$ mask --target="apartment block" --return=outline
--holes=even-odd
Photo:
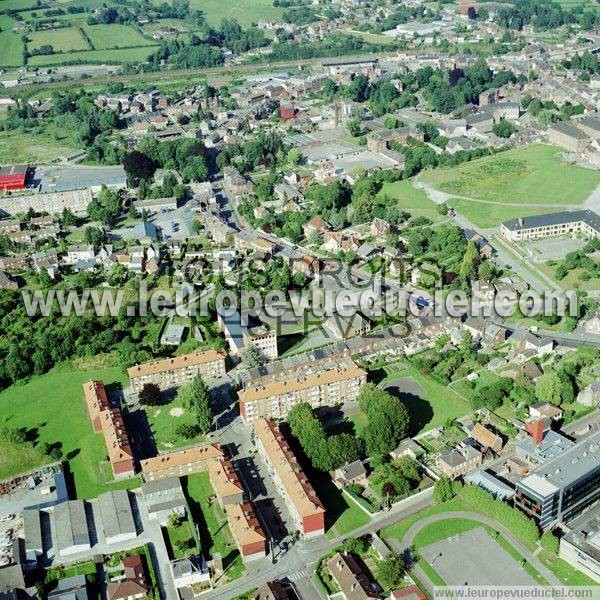
[[[224,457],[222,458],[208,461],[207,466],[211,484],[217,496],[218,501],[222,508],[230,504],[238,504],[243,502],[244,490],[237,473],[234,468],[231,460]]]
[[[223,452],[219,444],[204,444],[169,453],[161,454],[155,457],[147,459],[141,461],[140,465],[143,478],[146,482],[153,481],[170,477],[180,477],[208,470],[208,461],[223,458]]]
[[[325,530],[325,510],[322,504],[274,420],[260,419],[254,421],[255,443],[259,454],[268,466],[270,474],[279,492],[288,506],[296,527],[307,537],[322,535]]]
[[[102,432],[105,442],[109,462],[115,478],[124,478],[133,476],[135,472],[134,457],[120,408],[110,406],[104,385],[102,381],[89,381],[83,385],[85,404],[94,432]]]
[[[367,372],[354,364],[305,375],[301,375],[284,380],[267,383],[250,384],[238,393],[240,414],[247,423],[262,418],[285,419],[291,409],[301,402],[308,402],[313,408],[356,400],[361,388],[366,382]]]
[[[145,384],[152,383],[157,385],[163,390],[179,386],[191,382],[196,376],[209,377],[217,377],[226,373],[225,358],[223,354],[215,350],[202,351],[186,355],[154,361],[134,366],[128,369],[128,374],[134,392],[139,393]]]
[[[600,216],[592,210],[568,211],[512,219],[501,224],[501,234],[510,241],[517,241],[573,234],[579,233],[591,238],[600,237]]]
[[[259,349],[264,357],[268,359],[274,359],[278,357],[277,336],[277,332],[262,324],[255,325],[244,319],[237,310],[233,314],[224,316],[219,313],[217,315],[219,326],[223,333],[228,344],[231,354],[235,356],[243,356],[244,352],[251,346]]]
[[[226,504],[225,510],[231,531],[243,560],[247,561],[266,557],[267,548],[266,537],[264,533],[252,506],[249,502],[240,503]]]

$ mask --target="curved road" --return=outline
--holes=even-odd
[[[558,586],[563,584],[551,571],[542,564],[536,556],[532,553],[508,530],[492,519],[478,513],[463,511],[450,512],[434,514],[420,520],[408,529],[401,542],[390,540],[390,545],[398,552],[403,554],[411,550],[416,536],[424,527],[440,521],[451,519],[469,519],[487,525],[500,532],[510,543],[537,571],[549,584]],[[434,584],[422,568],[415,562],[411,567],[417,577],[426,587],[428,592],[433,594]]]

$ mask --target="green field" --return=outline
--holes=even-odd
[[[387,195],[393,199],[395,205],[411,213],[412,216],[424,216],[434,221],[440,219],[441,216],[437,210],[436,204],[428,198],[427,194],[423,191],[415,188],[410,180],[405,180],[397,182],[384,183],[379,195]]]
[[[194,425],[196,422],[195,416],[176,399],[171,402],[157,407],[147,407],[146,412],[149,424],[159,451],[165,451],[199,442],[204,436],[198,436],[192,439],[185,439],[178,435],[176,430],[179,425]]]
[[[207,23],[212,26],[218,26],[222,19],[236,19],[240,25],[246,27],[261,20],[271,20],[280,18],[285,9],[274,7],[272,0],[240,0],[234,3],[224,2],[221,0],[191,0],[190,7],[195,10],[200,10],[204,11]]]
[[[3,0],[0,4],[0,9],[4,11],[7,10],[22,10],[35,7],[35,0]]]
[[[244,572],[245,568],[238,550],[235,544],[227,522],[227,517],[214,498],[212,502],[208,499],[215,496],[208,473],[204,472],[188,476],[184,481],[184,487],[187,491],[188,502],[194,521],[198,527],[203,553],[206,558],[212,557],[215,552],[221,553],[228,580],[236,579]]]
[[[23,65],[23,43],[20,34],[13,33],[11,29],[4,30],[3,27],[0,36],[0,66],[9,67]]]
[[[421,176],[422,181],[432,184],[435,188],[451,194],[520,205],[524,203],[552,204],[561,205],[583,203],[600,183],[600,173],[586,168],[571,165],[559,156],[560,149],[549,145],[536,145],[512,150],[491,156],[465,163],[456,167],[431,170],[423,172]],[[484,205],[482,212],[490,208]]]
[[[63,132],[42,130],[23,132],[15,130],[12,131],[0,132],[0,164],[19,162],[49,162],[59,157],[68,155],[80,147],[73,138]]]
[[[142,47],[117,49],[83,51],[50,55],[46,56],[32,56],[27,63],[31,66],[40,66],[59,65],[66,63],[106,64],[145,61],[148,57],[158,46],[146,46]]]
[[[557,265],[552,266],[547,263],[536,264],[536,268],[556,281],[563,290],[577,290],[594,291],[600,289],[600,278],[591,278],[586,281],[580,277],[587,272],[583,269],[576,269],[569,271],[567,275],[562,279],[558,279],[556,276]]]
[[[393,365],[387,370],[388,374],[379,385],[399,381],[399,387],[400,397],[407,408],[411,417],[410,428],[410,435],[413,436],[423,431],[443,425],[447,420],[463,416],[469,412],[470,408],[464,400],[454,391],[420,374],[416,369],[409,367],[402,369],[395,369]],[[413,381],[420,387],[419,392],[424,392],[423,396],[418,395],[413,388]],[[407,385],[402,386],[403,378]],[[404,379],[409,377],[413,380]]]
[[[148,39],[141,35],[133,26],[118,24],[100,24],[92,26],[83,25],[82,29],[88,37],[94,49],[98,50],[118,48],[126,48],[156,45],[156,41]]]
[[[59,444],[72,476],[74,490],[78,498],[91,498],[106,490],[107,486],[103,483],[101,463],[106,457],[106,451],[102,435],[94,433],[84,408],[82,384],[91,379],[102,379],[106,385],[123,385],[128,379],[120,369],[112,368],[86,371],[73,369],[70,365],[63,365],[42,376],[32,377],[28,383],[13,386],[0,393],[0,427],[24,428],[32,443],[46,442],[50,444]],[[0,480],[52,461],[47,457],[31,453],[28,446],[24,448],[5,444],[0,456]],[[111,488],[137,487],[140,479],[134,478],[110,486]]]
[[[44,45],[51,45],[56,53],[66,53],[71,51],[88,50],[90,47],[79,28],[71,27],[67,27],[59,29],[33,32],[29,32],[27,36],[29,40],[27,48],[31,51],[37,49]]]
[[[523,217],[547,213],[552,209],[539,209],[524,207],[521,205],[509,205],[493,204],[489,202],[479,202],[460,199],[449,199],[447,204],[472,223],[478,227],[485,228],[491,228],[498,227],[500,223],[516,217]]]

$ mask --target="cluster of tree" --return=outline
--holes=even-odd
[[[517,131],[517,127],[511,122],[507,120],[501,120],[493,125],[492,130],[495,135],[502,138],[508,138]]]
[[[555,29],[565,24],[576,24],[585,30],[590,30],[600,26],[600,15],[597,10],[585,10],[583,5],[567,7],[556,1],[536,0],[517,0],[509,7],[503,7],[497,12],[496,22],[506,28],[520,30],[526,25],[530,25],[539,30]]]
[[[416,106],[417,102],[415,97],[412,93],[399,91],[395,85],[390,82],[381,80],[372,83],[365,75],[358,75],[348,86],[343,86],[337,91],[337,95],[349,98],[360,103],[368,101],[373,116],[378,117],[395,111],[408,106]]]
[[[409,427],[410,417],[406,407],[399,398],[376,386],[371,383],[366,383],[362,388],[358,398],[359,406],[368,419],[367,423],[364,427],[361,434],[364,439],[367,454],[371,457],[386,455],[397,446],[400,441],[406,436]]]
[[[536,98],[534,99],[528,94],[523,98],[522,103],[523,108],[538,119],[542,124],[548,124],[559,121],[568,121],[573,115],[583,114],[585,107],[581,104],[574,105],[567,101],[560,109],[554,101],[542,101]]]
[[[588,76],[583,78],[590,80],[590,75],[600,74],[600,59],[597,54],[593,54],[587,50],[581,54],[577,53],[569,60],[563,61],[563,66],[569,69],[584,71],[584,74]]]
[[[317,12],[313,7],[303,6],[302,7],[292,8],[283,12],[282,18],[284,22],[301,26],[303,25],[307,25],[317,20]]]
[[[415,21],[422,22],[430,22],[439,18],[439,11],[433,10],[428,6],[421,5],[419,6],[394,5],[394,9],[384,18],[376,23],[371,30],[374,33],[379,33],[390,30],[395,29],[397,25],[404,24]]]
[[[577,269],[584,270],[578,277],[584,281],[600,277],[600,263],[588,255],[597,251],[600,244],[598,240],[595,240],[588,244],[584,249],[568,253],[556,268],[555,274],[558,279],[564,279],[568,274]]]
[[[121,199],[118,192],[103,186],[96,199],[92,200],[88,206],[87,210],[88,216],[91,221],[99,221],[107,225],[111,225],[120,214],[122,207]]]
[[[225,147],[218,155],[215,162],[220,169],[233,164],[241,173],[250,172],[260,165],[270,167],[286,164],[289,159],[284,147],[282,137],[273,129],[261,129],[254,139],[245,141],[242,145],[232,144]],[[268,194],[272,193],[272,187],[276,180],[268,179],[264,186],[271,186]]]
[[[517,537],[529,544],[534,544],[538,542],[540,538],[540,533],[537,525],[534,520],[528,517],[521,511],[494,497],[483,489],[475,485],[464,485],[457,494],[480,512],[495,520],[502,525]]]
[[[376,570],[376,579],[386,592],[397,588],[403,583],[406,571],[404,560],[401,555],[396,552],[391,552],[383,559],[377,561]]]
[[[180,201],[186,196],[186,186],[182,183],[178,183],[175,175],[170,172],[164,176],[162,185],[155,185],[151,186],[147,179],[142,179],[136,191],[137,200],[149,199],[168,198],[173,197]]]
[[[506,377],[502,377],[489,384],[478,386],[473,393],[471,400],[471,404],[474,409],[486,407],[491,410],[497,409],[505,403],[509,398],[514,385],[514,381]]]
[[[567,362],[555,369],[548,368],[545,373],[536,380],[535,387],[536,396],[539,400],[559,405],[573,403],[576,399],[579,389],[578,379],[579,369],[576,363],[572,362]]]
[[[371,460],[371,465],[374,469],[374,473],[370,479],[374,485],[382,484],[382,494],[385,501],[392,501],[396,498],[405,496],[412,490],[418,487],[422,479],[419,469],[418,463],[412,459],[407,457],[403,457],[397,460],[389,460],[387,455],[383,457],[376,457]]]
[[[455,495],[455,491],[453,482],[447,476],[442,476],[436,481],[434,486],[433,497],[434,501],[438,504],[451,500]]]
[[[39,47],[34,49],[28,50],[28,56],[45,55],[50,55],[54,54],[54,49],[52,45],[48,44],[44,44]]]
[[[550,530],[545,530],[541,537],[540,543],[542,548],[551,554],[558,555],[560,542],[559,538]]]
[[[158,68],[164,61],[169,61],[174,67],[182,69],[197,68],[209,68],[218,66],[223,64],[224,60],[221,49],[202,41],[196,36],[192,36],[189,42],[178,39],[172,39],[162,42],[161,46],[148,57],[148,61],[154,68]]]
[[[205,434],[209,432],[212,426],[214,415],[210,400],[210,394],[208,386],[204,381],[201,376],[196,376],[189,384],[180,388],[177,397],[183,405],[194,413],[199,433]]]
[[[288,421],[292,435],[297,438],[305,454],[314,468],[323,471],[329,471],[359,459],[363,453],[363,449],[361,441],[347,433],[343,433],[331,436],[326,433],[322,424],[308,403],[302,403],[295,406],[288,415]]]

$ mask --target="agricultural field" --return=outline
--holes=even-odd
[[[32,56],[27,63],[31,66],[45,66],[75,63],[100,64],[117,64],[127,62],[136,62],[145,61],[148,57],[158,46],[144,46],[142,47],[101,50],[93,50],[50,55],[46,56]]]
[[[3,26],[0,35],[0,66],[9,67],[20,66],[23,62],[23,43],[20,34],[15,33],[10,29],[5,30]]]
[[[379,195],[386,195],[393,199],[393,204],[411,213],[411,215],[416,217],[421,216],[426,217],[434,221],[439,220],[441,216],[435,203],[429,199],[424,191],[414,188],[410,179],[396,182],[384,183]]]
[[[35,0],[2,0],[1,6],[2,10],[23,10],[35,7]]]
[[[559,155],[562,150],[553,146],[540,144],[512,150],[466,163],[456,167],[437,169],[424,172],[420,179],[439,190],[447,193],[510,204],[520,205],[529,203],[560,206],[582,204],[600,183],[600,173],[592,170],[570,164]]]
[[[240,0],[234,3],[224,2],[221,0],[191,0],[190,4],[190,8],[194,10],[202,10],[205,15],[207,23],[211,26],[218,26],[223,19],[236,19],[242,27],[247,27],[261,20],[270,20],[281,17],[285,9],[273,6],[272,0]]]
[[[0,393],[0,428],[24,429],[29,443],[25,444],[3,441],[0,453],[0,480],[53,461],[49,457],[40,455],[35,446],[41,442],[59,446],[63,454],[63,459],[68,465],[70,484],[78,498],[91,498],[108,489],[139,487],[139,478],[134,478],[113,484],[105,484],[101,463],[106,455],[103,436],[93,432],[83,404],[82,384],[91,379],[102,379],[108,387],[125,385],[127,378],[120,368],[95,369],[87,371],[73,368],[70,364],[65,364],[42,376],[33,377],[26,383],[12,386]]]
[[[77,51],[91,49],[80,29],[75,27],[66,27],[61,29],[48,30],[26,33],[29,40],[27,45],[30,52],[40,48],[45,45],[49,45],[58,53],[66,53],[72,51]]]
[[[145,37],[133,27],[129,25],[115,24],[100,24],[91,26],[85,25],[81,27],[95,50],[99,50],[117,48],[129,48],[155,45],[156,42]]]

